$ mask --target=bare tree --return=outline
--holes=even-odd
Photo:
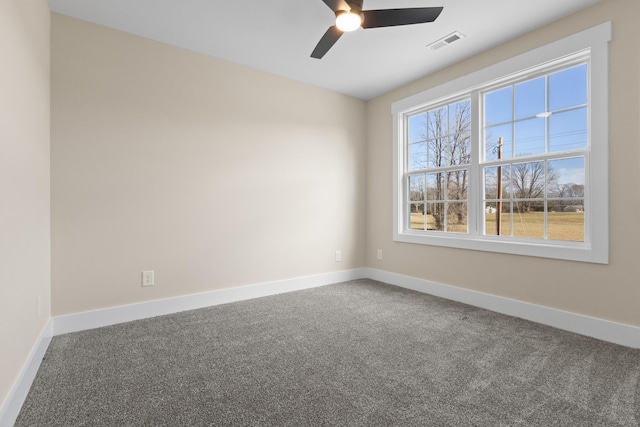
[[[558,179],[559,175],[549,164],[547,166],[545,175],[545,163],[541,161],[539,162],[519,163],[512,166],[512,175],[511,180],[513,197],[519,199],[525,199],[520,202],[524,212],[529,212],[535,208],[543,207],[542,198],[544,197],[545,185],[550,186],[554,186]],[[540,199],[539,203],[534,199]]]
[[[584,198],[584,185],[576,184],[571,183],[573,184],[566,184],[570,186],[570,196],[568,197],[577,198]]]
[[[584,197],[584,185],[572,183],[558,184],[551,183],[550,185],[552,197],[559,199],[552,202],[553,207],[559,211],[563,211],[568,206],[578,204],[568,199],[583,199]],[[582,200],[578,203],[584,203]]]

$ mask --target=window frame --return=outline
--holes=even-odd
[[[393,240],[399,242],[421,244],[595,263],[609,264],[608,222],[608,43],[611,39],[611,23],[607,22],[594,27],[398,101],[392,104],[393,130]],[[484,235],[482,222],[483,188],[482,169],[489,164],[483,163],[481,153],[483,130],[482,113],[471,116],[471,147],[470,180],[467,200],[469,208],[467,221],[470,234],[416,231],[405,228],[409,203],[403,175],[409,172],[405,165],[405,153],[406,117],[437,104],[442,105],[471,96],[471,111],[479,111],[481,93],[516,80],[522,81],[540,74],[547,74],[560,64],[587,62],[589,69],[588,92],[588,143],[585,158],[585,242],[534,239]],[[605,201],[598,204],[592,201]]]

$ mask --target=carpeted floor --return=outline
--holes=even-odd
[[[373,425],[403,426],[640,426],[640,351],[622,347],[457,303],[368,280],[355,281],[175,314],[54,337],[15,426],[265,426],[348,426]]]

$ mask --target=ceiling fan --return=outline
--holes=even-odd
[[[311,54],[312,58],[321,59],[345,32],[353,31],[360,27],[365,29],[432,22],[442,13],[443,7],[430,7],[375,10],[362,10],[364,0],[322,0],[336,15],[336,24],[327,30]]]

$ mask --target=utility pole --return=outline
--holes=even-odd
[[[501,221],[502,199],[502,167],[498,165],[497,170],[497,197],[496,222],[496,235],[501,235]],[[498,146],[498,160],[502,159],[503,149],[503,137],[500,136]]]

